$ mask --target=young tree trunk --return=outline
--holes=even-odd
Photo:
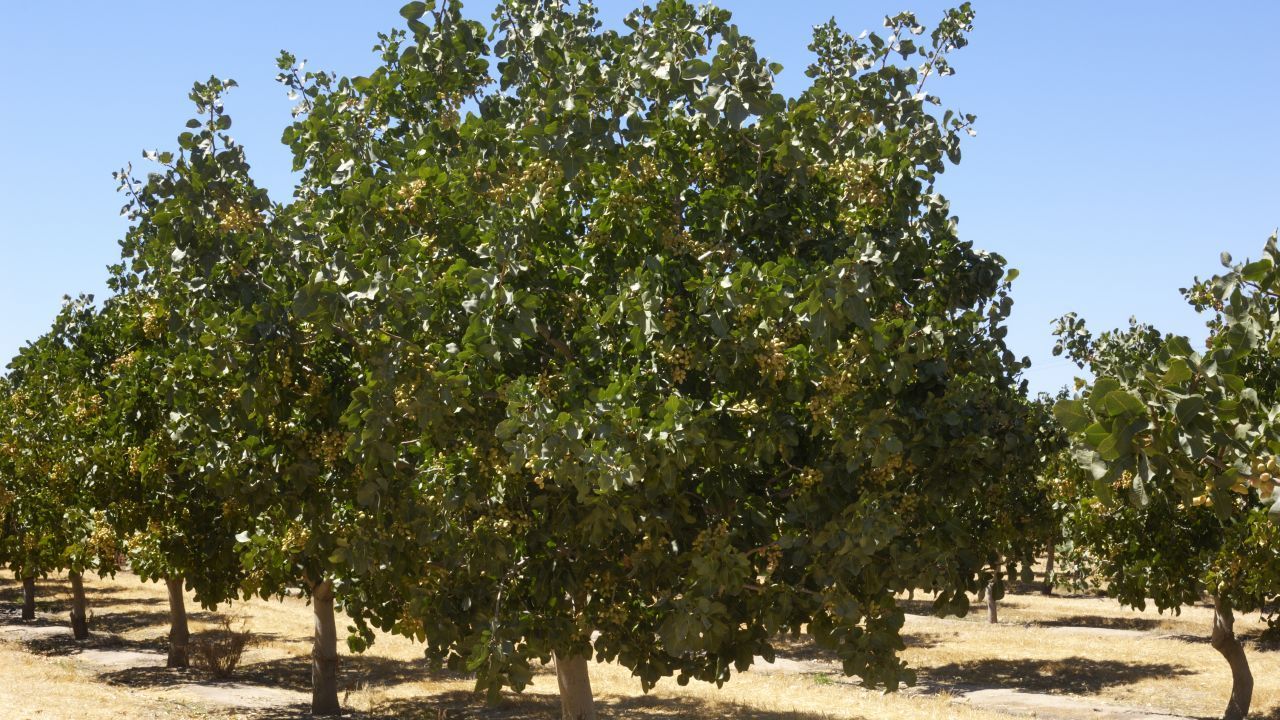
[[[87,603],[84,591],[82,574],[77,572],[70,572],[69,576],[72,592],[72,606],[70,618],[74,637],[77,640],[86,640],[89,636],[87,609]]]
[[[1044,583],[1042,589],[1042,595],[1052,595],[1054,587],[1053,574],[1055,561],[1056,543],[1051,543],[1048,548],[1044,576]]]
[[[182,577],[168,577],[166,581],[168,592],[170,620],[169,647],[167,663],[167,668],[189,668],[188,646],[190,637],[184,596],[184,582]]]
[[[341,711],[337,693],[337,656],[333,590],[331,582],[326,580],[315,585],[312,590],[312,604],[315,621],[313,645],[312,679],[313,683],[312,716],[338,715]]]
[[[996,596],[996,579],[994,576],[987,587],[986,597],[987,609],[989,623],[994,624],[998,622],[998,608]]]
[[[1215,612],[1210,645],[1228,661],[1232,674],[1232,689],[1228,705],[1224,713],[1224,720],[1244,720],[1247,716],[1251,701],[1254,682],[1243,647],[1233,631],[1234,619],[1233,611],[1229,601],[1220,597],[1214,597]]]
[[[36,614],[35,601],[36,603],[36,589],[34,576],[27,576],[22,579],[23,587],[23,595],[22,620],[29,621],[35,620]]]
[[[586,657],[579,655],[563,659],[556,653],[555,661],[562,711],[562,720],[597,720],[589,674],[589,665]]]

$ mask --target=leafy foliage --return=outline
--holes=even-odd
[[[282,56],[282,78],[302,101],[285,136],[304,176],[294,205],[298,254],[317,271],[295,297],[292,312],[349,350],[360,375],[344,415],[362,477],[356,512],[386,516],[409,545],[393,548],[382,535],[356,534],[337,555],[360,588],[343,598],[361,626],[357,646],[372,639],[370,625],[423,638],[435,660],[476,672],[482,688],[524,687],[533,661],[588,653],[625,664],[649,686],[665,675],[721,682],[759,656],[772,657],[771,637],[803,626],[841,655],[846,672],[892,686],[911,676],[896,655],[903,616],[893,593],[913,588],[938,590],[940,611],[962,612],[1007,533],[992,509],[1013,472],[1023,473],[1039,452],[1000,326],[1011,307],[1001,260],[963,243],[934,184],[973,118],[930,111],[938,101],[921,89],[929,73],[949,72],[945,53],[964,44],[968,7],[950,13],[925,44],[911,14],[888,19],[889,38],[856,39],[829,23],[816,31],[810,89],[790,100],[773,92],[774,73],[722,10],[669,1],[634,12],[619,31],[601,29],[590,4],[505,3],[496,11],[492,39],[454,3],[406,5],[409,30],[382,36],[380,68],[357,79],[303,72]]]
[[[103,400],[97,381],[104,372],[103,338],[91,297],[83,296],[73,300],[68,297],[50,332],[25,347],[11,363],[3,402],[7,421],[0,431],[0,456],[4,456],[3,529],[4,559],[15,573],[23,577],[39,577],[56,570],[114,572],[119,547],[117,534],[106,516],[91,473],[96,459],[91,449],[97,436],[104,431]]]
[[[1060,401],[1054,411],[1079,444],[1078,460],[1090,473],[1088,487],[1073,523],[1078,537],[1096,553],[1111,594],[1138,608],[1150,597],[1162,611],[1197,601],[1207,592],[1240,611],[1257,610],[1272,600],[1280,570],[1274,549],[1280,530],[1268,517],[1280,511],[1275,504],[1275,456],[1280,447],[1276,431],[1277,397],[1274,380],[1275,330],[1280,311],[1277,301],[1276,245],[1273,237],[1259,261],[1234,265],[1224,256],[1225,273],[1197,283],[1185,293],[1198,310],[1212,310],[1206,347],[1198,352],[1185,337],[1162,335],[1140,324],[1093,339],[1081,322],[1068,318],[1060,328],[1063,349],[1097,376],[1080,398]]]
[[[275,203],[255,182],[222,100],[235,83],[213,78],[192,88],[196,112],[173,150],[148,152],[159,168],[139,181],[128,167],[118,175],[131,221],[106,307],[71,306],[50,337],[25,354],[0,397],[31,450],[0,455],[3,479],[29,478],[70,454],[95,484],[91,498],[60,490],[43,507],[103,507],[131,540],[135,564],[149,578],[184,576],[207,606],[236,596],[330,587],[356,624],[352,648],[365,648],[379,628],[420,639],[432,661],[475,673],[481,689],[524,688],[536,662],[590,655],[632,668],[647,689],[664,676],[721,683],[772,651],[777,634],[805,629],[869,685],[895,686],[914,677],[901,661],[902,591],[936,591],[938,613],[961,612],[1004,562],[1026,565],[1053,520],[1038,470],[1059,442],[1041,404],[1029,403],[1004,337],[1014,271],[960,238],[948,204],[934,187],[974,119],[942,108],[925,81],[952,72],[948,54],[964,45],[973,15],[967,4],[948,12],[929,35],[909,12],[885,19],[887,34],[854,38],[830,22],[815,29],[809,88],[791,99],[774,92],[777,72],[722,9],[669,0],[635,10],[618,30],[602,28],[590,3],[510,1],[499,4],[491,26],[464,17],[461,2],[410,2],[402,11],[408,27],[379,36],[379,67],[361,78],[305,70],[285,52],[279,77],[299,103],[284,137],[302,177],[290,203]],[[100,419],[75,425],[23,410],[29,392],[65,411],[87,392],[106,395]]]

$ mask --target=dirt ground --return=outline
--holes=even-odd
[[[1017,594],[1002,600],[1000,624],[988,625],[984,611],[962,619],[929,618],[927,600],[908,601],[906,660],[920,673],[918,685],[896,695],[867,690],[840,674],[836,665],[801,639],[790,644],[775,665],[761,664],[722,687],[665,681],[647,695],[625,669],[604,663],[592,667],[592,680],[602,717],[653,720],[661,718],[776,720],[923,720],[928,719],[993,720],[1026,715],[1049,720],[1165,720],[1219,717],[1231,686],[1226,664],[1207,642],[1212,613],[1208,607],[1187,608],[1179,617],[1126,610],[1108,599]],[[225,610],[245,624],[258,640],[231,681],[217,681],[196,671],[171,671],[163,668],[168,626],[165,588],[123,573],[112,579],[86,581],[94,636],[82,644],[72,640],[66,625],[70,597],[65,578],[41,581],[38,621],[25,625],[17,617],[21,588],[10,575],[0,576],[0,717],[80,720],[115,718],[202,718],[264,720],[305,717],[309,699],[311,615],[303,600],[245,601]],[[547,667],[523,695],[507,693],[497,705],[486,705],[466,677],[428,673],[417,646],[402,638],[386,637],[364,655],[342,657],[342,702],[356,717],[503,720],[548,719],[558,717],[554,673]],[[1257,684],[1252,717],[1280,720],[1280,654],[1256,640],[1264,627],[1256,614],[1239,618],[1236,631],[1244,637]],[[221,615],[195,611],[192,632],[214,627]]]

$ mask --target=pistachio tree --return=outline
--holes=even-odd
[[[1076,398],[1060,400],[1054,411],[1075,441],[1077,458],[1090,477],[1070,524],[1076,541],[1087,547],[1110,593],[1124,604],[1143,609],[1150,599],[1160,611],[1175,610],[1210,596],[1215,610],[1210,643],[1229,662],[1233,686],[1224,717],[1233,720],[1247,716],[1254,682],[1243,647],[1233,630],[1235,613],[1257,611],[1276,598],[1280,561],[1274,550],[1280,538],[1275,491],[1280,437],[1276,424],[1280,403],[1276,382],[1280,286],[1276,240],[1272,237],[1258,260],[1237,265],[1224,255],[1225,271],[1184,291],[1195,308],[1208,314],[1209,339],[1198,351],[1186,337],[1164,334],[1140,324],[1094,337],[1079,319],[1069,315],[1059,324],[1059,349],[1095,375]]]
[[[790,99],[774,91],[777,72],[719,8],[666,0],[631,13],[619,29],[602,29],[591,3],[503,2],[489,27],[465,17],[460,2],[413,2],[401,10],[409,25],[379,38],[380,66],[364,77],[304,71],[283,55],[281,76],[299,100],[297,120],[284,134],[303,177],[290,210],[298,255],[312,271],[293,299],[294,321],[343,346],[355,369],[343,455],[356,465],[355,515],[383,518],[380,533],[352,534],[332,559],[345,565],[344,604],[356,623],[353,646],[363,647],[379,628],[422,639],[432,661],[475,673],[480,689],[524,688],[536,663],[555,660],[565,718],[595,717],[587,672],[590,659],[619,661],[648,688],[665,676],[722,683],[760,656],[772,660],[777,634],[804,628],[868,684],[893,687],[914,677],[898,656],[904,615],[894,595],[915,589],[936,592],[938,612],[963,612],[1010,538],[996,508],[1016,471],[1009,457],[1035,457],[1035,426],[1003,337],[1011,303],[1003,260],[960,239],[949,206],[934,187],[974,118],[942,110],[925,82],[950,72],[949,52],[964,45],[972,14],[967,5],[948,13],[929,34],[909,13],[886,19],[887,34],[856,38],[831,23],[815,29],[809,89]]]
[[[984,591],[989,623],[998,622],[998,600],[1005,594],[1006,580],[1033,581],[1033,564],[1042,553],[1050,552],[1046,576],[1051,572],[1052,550],[1058,539],[1064,511],[1055,493],[1053,470],[1066,445],[1065,433],[1052,414],[1053,404],[1047,395],[1026,400],[1024,412],[1009,414],[1008,422],[1026,424],[1027,434],[1010,434],[1004,449],[1003,466],[996,468],[997,483],[993,483],[988,504],[993,532],[998,541],[990,561],[993,571],[991,579]]]
[[[19,454],[17,446],[7,440],[0,442],[0,563],[13,567],[12,559],[19,553],[23,539],[22,527],[15,504],[18,482]],[[0,416],[7,425],[15,421],[15,413],[20,411],[23,399],[15,390],[6,374],[0,377]],[[36,615],[36,589],[34,576],[15,571],[15,578],[21,582],[23,587],[23,598],[21,617],[25,620],[34,620]]]
[[[213,78],[195,86],[190,96],[198,110],[174,151],[149,153],[160,167],[143,181],[121,175],[134,227],[123,243],[123,261],[116,280],[119,291],[132,293],[143,310],[132,313],[132,326],[155,334],[142,376],[122,376],[143,408],[143,421],[126,441],[162,468],[143,469],[141,481],[173,489],[163,512],[143,516],[163,525],[151,535],[171,540],[155,573],[179,571],[209,603],[230,595],[273,597],[299,586],[314,608],[316,630],[313,654],[313,715],[338,714],[335,590],[353,585],[341,582],[351,568],[371,571],[378,566],[375,554],[352,557],[347,550],[349,536],[369,537],[371,542],[397,543],[388,515],[371,511],[366,500],[374,495],[347,450],[351,429],[344,419],[356,377],[364,370],[343,336],[320,329],[295,310],[295,298],[305,280],[319,270],[298,250],[309,232],[298,207],[277,205],[253,181],[242,147],[227,134],[232,124],[222,100],[234,83]],[[202,538],[207,544],[193,548],[192,538]],[[213,514],[196,518],[199,507]]]
[[[24,583],[26,619],[34,616],[34,579],[56,571],[67,571],[72,589],[71,623],[75,639],[88,638],[88,613],[82,578],[86,572],[114,573],[119,549],[116,532],[105,515],[94,480],[94,439],[103,429],[102,397],[95,380],[105,371],[100,318],[89,295],[72,300],[68,298],[49,332],[22,348],[9,367],[10,390],[6,399],[7,418],[0,439],[5,448],[9,503],[6,508],[5,561]]]
[[[1083,494],[1080,489],[1088,484],[1087,475],[1077,461],[1066,429],[1052,415],[1058,401],[1070,398],[1070,393],[1064,385],[1054,396],[1043,392],[1037,396],[1036,402],[1047,416],[1045,428],[1049,441],[1039,464],[1040,482],[1047,499],[1046,514],[1052,518],[1048,533],[1044,538],[1045,564],[1041,594],[1052,595],[1056,587],[1062,585],[1071,590],[1080,591],[1087,590],[1091,564],[1085,548],[1077,548],[1071,532],[1064,527],[1076,516],[1075,510]]]
[[[117,293],[105,302],[99,317],[108,330],[102,351],[110,357],[99,382],[103,416],[102,430],[95,435],[93,474],[98,504],[123,541],[131,570],[145,581],[166,583],[170,608],[168,667],[188,667],[188,631],[185,593],[189,587],[199,605],[211,610],[239,595],[243,575],[234,537],[244,527],[234,513],[234,499],[218,494],[212,486],[199,481],[181,455],[185,448],[170,435],[166,424],[174,406],[165,388],[173,320],[159,300],[138,288],[138,280],[122,265],[114,267],[110,283]],[[147,233],[148,216],[138,215],[130,234]]]

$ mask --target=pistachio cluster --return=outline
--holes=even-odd
[[[788,360],[784,352],[786,346],[783,340],[775,337],[764,343],[760,351],[756,354],[755,359],[760,372],[763,377],[777,381],[784,380],[787,376],[787,370]]]
[[[683,382],[692,363],[692,353],[684,347],[678,347],[670,350],[660,351],[659,356],[670,372],[671,381],[675,384],[679,384]]]
[[[282,542],[282,547],[295,553],[299,553],[305,550],[310,539],[310,530],[300,523],[290,523],[286,530]]]
[[[797,474],[796,481],[797,485],[804,488],[811,488],[820,484],[824,478],[824,473],[819,469],[810,467],[806,467]]]
[[[263,222],[261,216],[237,203],[232,203],[223,208],[219,214],[218,227],[223,232],[251,232],[261,227]]]
[[[396,190],[396,194],[401,200],[394,205],[394,209],[400,212],[406,213],[415,210],[427,185],[426,181],[419,178],[415,178]]]
[[[814,420],[822,423],[829,422],[832,418],[834,410],[838,407],[844,397],[853,391],[857,386],[854,376],[849,370],[845,369],[838,372],[829,373],[823,376],[808,401],[808,409]]]
[[[328,467],[333,467],[344,454],[346,446],[346,441],[342,434],[336,431],[327,431],[323,432],[308,433],[308,443],[310,454]]]
[[[116,373],[131,368],[137,361],[137,352],[130,352],[121,355],[114,360],[111,365],[111,371]]]
[[[839,221],[853,232],[866,226],[869,221],[873,221],[878,212],[887,202],[887,197],[884,187],[884,182],[873,160],[863,158],[848,157],[834,163],[828,168],[830,177],[840,186],[844,188],[839,216]]]
[[[89,554],[99,559],[100,564],[104,566],[110,566],[115,564],[115,560],[124,549],[124,545],[112,526],[107,522],[104,513],[94,513],[94,522],[87,549]]]

